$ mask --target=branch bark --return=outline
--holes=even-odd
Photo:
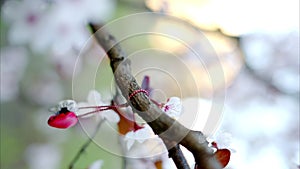
[[[218,161],[214,157],[212,149],[209,148],[205,137],[202,132],[198,131],[192,131],[185,127],[175,120],[171,118],[167,115],[159,108],[153,103],[150,100],[147,95],[143,93],[139,93],[128,99],[128,96],[137,90],[141,89],[137,82],[131,73],[130,60],[126,58],[125,54],[118,43],[113,36],[105,30],[96,31],[101,28],[96,25],[91,24],[92,30],[98,43],[99,43],[106,52],[110,60],[110,65],[114,74],[115,80],[123,95],[127,100],[130,104],[133,110],[137,113],[150,125],[154,132],[158,135],[164,140],[170,140],[182,145],[192,152],[194,156],[196,162],[201,169],[220,169],[222,168]]]
[[[177,168],[182,169],[190,169],[190,168],[180,148],[179,144],[178,144],[175,142],[170,141],[165,139],[163,139],[163,141],[166,146],[168,150],[169,156],[170,159],[171,157],[174,162]]]

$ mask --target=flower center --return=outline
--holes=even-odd
[[[61,108],[61,110],[57,113],[60,114],[65,114],[69,112],[71,112],[66,108],[68,107],[65,107]]]
[[[168,106],[167,104],[164,109],[165,112],[169,110],[170,108],[169,104]]]
[[[37,16],[33,14],[29,14],[26,19],[27,23],[30,25],[32,25],[36,23],[38,19],[38,17]]]

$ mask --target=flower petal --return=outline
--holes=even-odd
[[[76,112],[77,116],[79,116],[90,112],[95,110],[97,109],[92,108],[94,109],[80,109]],[[79,102],[78,105],[79,109],[81,107],[87,107],[92,105],[87,104],[89,103],[83,102]],[[92,116],[95,114],[90,114],[92,115],[87,115],[82,118],[87,118]]]
[[[56,115],[51,116],[48,120],[48,125],[50,125],[52,127],[63,129],[69,128],[75,125],[78,121],[77,117],[74,112],[69,112],[67,113],[63,113]]]
[[[135,141],[134,139],[128,139],[127,142],[127,149],[130,150],[133,145]]]
[[[231,152],[227,149],[218,149],[214,156],[215,156],[218,161],[219,161],[223,168],[226,167],[230,160],[230,158]]]
[[[150,87],[150,77],[148,76],[144,76],[144,78],[142,82],[141,88],[147,91],[150,95],[151,97],[151,93],[153,89]]]
[[[120,121],[120,117],[119,116],[116,112],[109,110],[107,111],[101,112],[100,115],[108,121],[112,123],[118,123]]]
[[[126,143],[127,149],[130,150],[133,145],[135,141],[135,132],[131,131],[125,134],[127,135],[124,136],[124,140]]]
[[[57,106],[58,110],[59,110],[63,108],[67,108],[70,112],[76,112],[78,109],[76,102],[73,100],[63,100],[58,103],[58,108]]]
[[[101,95],[98,91],[94,90],[91,90],[88,95],[87,100],[89,104],[94,105],[102,105],[103,103],[101,99]]]
[[[176,97],[173,97],[169,98],[167,102],[162,108],[163,111],[171,117],[173,118],[177,118],[181,115],[182,111],[182,103],[180,99],[181,98]]]

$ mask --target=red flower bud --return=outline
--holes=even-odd
[[[51,116],[48,120],[48,125],[50,125],[52,127],[63,129],[69,128],[75,125],[78,121],[77,117],[74,112],[63,112],[65,113],[61,113]]]

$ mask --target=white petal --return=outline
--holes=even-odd
[[[140,129],[136,131],[136,138],[139,139],[145,140],[146,139],[151,138],[151,134],[147,128],[142,128],[144,129]]]
[[[89,168],[87,169],[101,169],[102,168],[103,162],[102,160],[98,160],[94,162],[89,166]]]
[[[91,90],[88,95],[87,99],[88,103],[95,106],[100,105],[104,102],[101,101],[101,96],[99,92],[95,90]]]
[[[182,111],[182,103],[180,99],[181,98],[176,97],[172,97],[170,98],[169,98],[167,103],[163,106],[162,110],[166,112],[169,116],[173,118],[177,118],[181,115]]]
[[[58,105],[58,109],[59,109],[58,111],[62,108],[66,107],[69,111],[76,112],[78,110],[77,103],[73,100],[63,100],[59,102]]]
[[[136,133],[135,138],[135,140],[139,142],[140,143],[142,143],[148,138],[150,137],[147,137],[147,135],[145,131],[142,131],[145,129],[140,129],[135,132]]]
[[[76,111],[76,114],[77,116],[85,114],[90,112],[96,109],[78,109],[80,110]],[[84,102],[79,102],[78,105],[78,107],[86,107],[90,106],[88,103]],[[84,117],[89,117],[93,115],[92,113],[91,115],[83,116]]]
[[[134,139],[130,139],[128,140],[127,141],[127,149],[130,150],[133,145],[135,141]]]
[[[125,142],[126,141],[130,139],[134,138],[135,134],[133,131],[129,131],[131,132],[127,132],[124,137]]]
[[[175,104],[173,103],[177,104],[181,102],[180,99],[181,98],[175,97],[170,97],[167,102],[167,103],[171,104]]]
[[[99,114],[108,121],[112,123],[118,123],[120,121],[120,117],[119,116],[116,112],[109,110],[108,111],[104,111]]]

